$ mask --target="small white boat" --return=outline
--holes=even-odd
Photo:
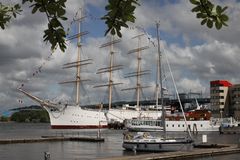
[[[125,122],[125,126],[127,130],[137,132],[147,132],[162,131],[163,129],[163,127],[162,120],[158,119],[148,118],[134,118],[132,119],[126,119]]]
[[[180,138],[172,137],[174,138],[168,137],[160,137],[152,136],[147,132],[137,132],[137,134],[132,136],[133,132],[129,132],[124,134],[124,142],[122,146],[124,148],[127,150],[137,151],[152,152],[165,152],[169,151],[186,150],[191,150],[193,141],[191,138],[187,138],[183,137],[184,138],[178,137]]]

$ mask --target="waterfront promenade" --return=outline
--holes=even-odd
[[[235,144],[228,144],[228,147],[218,148],[214,148],[208,149],[210,148],[200,149],[198,148],[191,151],[182,151],[172,152],[154,153],[146,154],[130,156],[121,156],[117,157],[103,158],[97,160],[174,160],[172,159],[178,160],[194,158],[200,158],[216,156],[230,154],[240,153],[240,148]]]

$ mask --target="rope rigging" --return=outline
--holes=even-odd
[[[20,89],[21,89],[27,85],[29,83],[35,78],[41,74],[46,66],[46,64],[54,59],[53,56],[53,55],[56,51],[57,47],[56,45],[56,48],[51,51],[51,53],[43,59],[43,61],[37,68],[33,70],[33,72],[29,74],[28,78],[23,82],[16,87]],[[66,30],[66,34],[67,38],[67,40],[72,29],[72,24],[73,26],[74,22],[78,21],[79,19],[77,18],[80,13],[81,9],[80,7],[74,15],[71,21]],[[147,33],[146,29],[140,26],[132,26],[128,28],[131,30],[136,30],[134,29],[142,30],[143,32],[147,37],[150,43],[155,47],[154,41],[152,40],[151,36]],[[84,13],[88,19],[92,20],[93,21],[101,21],[101,17],[98,17],[85,10]],[[19,100],[18,98],[18,103],[23,104],[24,102],[21,97]],[[70,40],[66,42],[68,43],[72,43]],[[116,91],[116,89],[117,88],[113,87],[114,91]],[[90,101],[89,98],[89,94],[87,100]],[[117,96],[119,96],[118,94]]]

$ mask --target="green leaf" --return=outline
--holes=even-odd
[[[224,21],[220,22],[223,24],[221,25],[228,26]]]
[[[65,21],[69,18],[66,17],[59,17],[63,20]]]
[[[195,5],[199,5],[201,3],[197,0],[190,0],[191,3]]]
[[[35,5],[35,6],[32,10],[32,14],[36,13],[36,12],[39,8],[39,7]]]
[[[208,19],[207,24],[208,28],[212,28],[213,27],[213,23],[212,20]]]
[[[218,21],[216,21],[215,26],[218,30],[222,28],[222,23],[221,23]]]
[[[127,18],[127,20],[133,23],[134,23],[136,18],[132,15],[129,15]]]
[[[15,19],[16,17],[16,13],[13,12],[13,15]]]
[[[204,15],[200,12],[201,13],[197,13],[196,16],[198,18],[202,18],[203,16]]]
[[[195,7],[190,11],[194,12],[198,12],[201,11],[202,7],[202,6],[201,7],[200,5]]]
[[[54,3],[49,3],[49,4],[45,6],[45,7],[47,11],[50,15],[55,15],[57,11],[58,8],[57,7]]]
[[[111,34],[114,35],[115,35],[115,29],[111,29]]]
[[[201,21],[201,25],[204,25],[207,21],[209,19],[206,18]]]
[[[224,14],[219,17],[221,20],[222,21],[228,21],[228,19],[229,19],[227,15]]]
[[[5,27],[3,23],[0,23],[0,26],[4,31]]]
[[[226,5],[222,10],[221,12],[224,12],[228,7]]]
[[[117,34],[119,38],[120,37],[121,39],[122,35],[121,32],[119,31],[121,30],[117,30]]]
[[[222,7],[218,5],[216,8],[216,10],[217,14],[221,14],[222,10]]]
[[[60,7],[57,11],[57,15],[60,17],[64,15],[65,15],[66,12],[65,9],[61,8]]]

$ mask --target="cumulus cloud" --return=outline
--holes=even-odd
[[[151,74],[142,77],[141,81],[143,86],[152,86],[143,90],[144,96],[141,98],[153,98],[156,75],[157,47],[155,22],[160,20],[161,46],[161,51],[167,54],[179,91],[184,92],[192,91],[199,92],[209,95],[209,81],[219,79],[226,79],[236,83],[240,82],[238,78],[240,64],[239,51],[240,47],[239,34],[239,22],[238,17],[240,10],[240,3],[233,0],[225,2],[219,1],[218,3],[229,6],[228,14],[230,18],[229,27],[226,27],[219,31],[215,29],[209,29],[205,26],[201,26],[199,20],[195,18],[195,14],[191,12],[192,5],[186,1],[177,1],[174,3],[167,1],[140,1],[141,6],[137,7],[136,14],[136,23],[130,24],[130,28],[121,30],[123,35],[120,43],[114,45],[115,57],[113,62],[117,65],[123,65],[123,69],[113,73],[113,79],[115,83],[124,83],[115,87],[113,101],[122,100],[135,100],[135,91],[122,92],[121,89],[132,87],[136,86],[136,78],[124,78],[128,72],[136,72],[137,60],[136,53],[128,54],[129,51],[138,47],[138,40],[131,38],[144,32],[146,33],[141,40],[141,46],[149,45],[150,48],[145,50],[141,53],[141,66],[143,70],[150,70]],[[73,101],[75,92],[74,85],[60,85],[57,83],[66,80],[73,80],[76,73],[74,69],[62,69],[62,64],[75,61],[77,50],[75,42],[70,42],[66,53],[62,53],[58,50],[51,55],[49,44],[44,44],[42,36],[47,24],[45,17],[41,14],[32,15],[29,6],[25,5],[23,14],[11,23],[6,30],[0,30],[0,47],[1,51],[0,58],[0,100],[2,109],[17,107],[33,104],[33,102],[20,93],[15,89],[24,83],[24,88],[36,96],[56,101],[60,100],[65,101]],[[108,1],[81,1],[74,0],[72,1],[67,1],[67,12],[68,22],[63,24],[66,28],[70,27],[73,31],[77,28],[69,25],[73,17],[80,7],[84,5],[85,12],[89,19],[85,21],[87,25],[83,25],[84,30],[90,31],[90,34],[83,38],[83,47],[81,51],[83,59],[93,59],[93,64],[82,68],[83,77],[92,80],[85,83],[81,88],[81,93],[83,93],[82,104],[96,104],[102,102],[107,102],[107,88],[93,88],[94,85],[106,84],[108,80],[108,74],[96,74],[97,70],[109,66],[109,47],[103,48],[98,48],[104,43],[108,42],[110,38],[103,36],[105,30],[103,22],[98,19],[105,14],[104,7]],[[167,69],[164,59],[164,69]],[[169,82],[169,73],[166,73]],[[25,103],[19,103],[19,99]],[[172,85],[165,85],[171,87],[172,89]]]

